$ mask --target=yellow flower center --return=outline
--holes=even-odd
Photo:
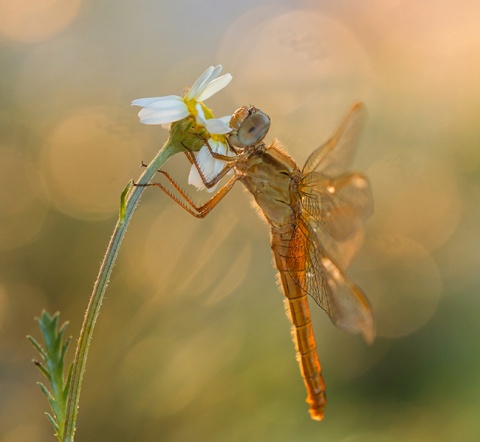
[[[226,135],[222,134],[210,134],[211,138],[216,141],[221,142],[225,144],[226,142]]]
[[[193,99],[186,101],[185,99],[185,103],[190,114],[194,116],[196,118],[198,114],[197,107],[196,109],[197,102],[201,107],[207,120],[213,118],[215,118],[213,113],[212,110],[207,107],[203,102],[199,102],[194,99]]]
[[[198,112],[196,107],[197,103],[201,106],[206,120],[213,118],[215,118],[213,113],[211,109],[206,106],[203,102],[199,102],[194,99],[184,100],[185,103],[190,114],[196,119],[198,115]],[[218,134],[210,134],[211,138],[222,143],[226,143],[226,135]]]
[[[189,113],[195,117],[197,117],[197,113],[196,104],[197,103],[194,99],[188,100],[188,101],[184,99],[184,101],[187,106]]]

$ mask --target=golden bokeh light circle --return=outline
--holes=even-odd
[[[374,164],[367,173],[372,183],[375,205],[375,214],[369,224],[379,233],[390,234],[396,234],[410,238],[422,245],[429,251],[437,249],[449,239],[458,225],[463,211],[462,200],[454,173],[448,164],[439,161],[419,151],[410,150],[404,153],[390,154]]]
[[[0,0],[0,33],[13,40],[20,42],[36,42],[43,41],[57,34],[69,26],[78,14],[81,6],[81,0]]]
[[[2,153],[2,160],[0,164],[0,173],[6,185],[0,187],[0,201],[2,201],[2,209],[0,213],[0,250],[12,250],[33,241],[41,231],[48,212],[48,206],[39,198],[35,188],[39,184],[31,181],[29,171],[33,167],[32,160],[27,157],[18,146],[0,146]]]
[[[62,119],[52,130],[45,143],[41,159],[44,187],[49,200],[59,210],[71,216],[86,219],[102,219],[110,216],[118,210],[119,198],[120,193],[131,178],[133,169],[137,170],[141,159],[140,147],[141,141],[131,134],[122,123],[124,119],[117,109],[105,107],[90,107],[76,110]]]
[[[442,279],[436,263],[430,254],[423,246],[409,238],[398,235],[381,235],[368,243],[364,256],[372,260],[377,276],[368,279],[368,295],[372,303],[377,327],[377,336],[395,338],[411,334],[426,324],[436,311],[442,292]]]
[[[234,73],[235,88],[230,88],[227,92],[233,95],[236,103],[247,104],[252,103],[270,113],[274,110],[276,116],[289,114],[299,109],[302,115],[310,114],[309,125],[318,116],[321,108],[327,109],[334,103],[349,104],[354,99],[365,99],[369,91],[370,75],[369,62],[360,42],[352,32],[340,22],[315,11],[299,9],[282,13],[278,13],[278,8],[266,7],[252,9],[233,23],[225,35],[219,50],[219,58],[228,70]]]

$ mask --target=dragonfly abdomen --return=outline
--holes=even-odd
[[[304,268],[305,259],[304,252],[307,248],[297,247],[291,248],[292,229],[290,236],[283,227],[282,231],[272,228],[272,249],[284,294],[287,312],[292,325],[292,335],[297,353],[297,359],[299,363],[301,372],[307,391],[307,402],[310,406],[310,416],[316,420],[322,420],[326,403],[325,386],[321,372],[321,367],[316,350],[316,345],[312,327],[306,289],[306,272]]]

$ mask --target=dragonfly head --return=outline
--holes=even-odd
[[[229,135],[229,140],[232,145],[239,148],[245,148],[258,145],[266,135],[270,126],[270,118],[259,109],[258,109],[253,106],[248,107],[242,106],[234,112],[229,124],[233,131]]]

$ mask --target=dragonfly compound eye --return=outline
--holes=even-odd
[[[259,143],[266,135],[270,126],[270,118],[260,110],[251,107],[250,113],[241,121],[237,121],[238,129],[229,137],[232,144],[239,147],[243,147],[253,146]]]

